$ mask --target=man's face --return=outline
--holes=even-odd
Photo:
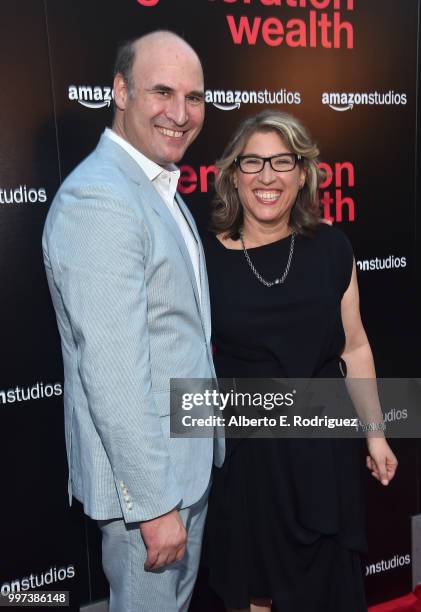
[[[120,74],[116,76],[114,84],[115,99],[118,109],[114,125],[114,129],[147,157],[161,166],[179,162],[187,149],[200,132],[204,118],[204,89],[202,69],[198,60],[192,51],[181,42],[172,40],[137,48],[132,75],[133,89],[129,92]]]

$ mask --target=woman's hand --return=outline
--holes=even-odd
[[[377,437],[367,437],[368,456],[367,457],[367,467],[371,472],[372,476],[378,480],[385,486],[387,486],[394,476],[398,465],[397,459],[390,447],[387,441],[383,436]]]

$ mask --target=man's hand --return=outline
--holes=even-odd
[[[187,533],[178,511],[175,509],[168,513],[151,520],[142,522],[139,525],[140,531],[147,550],[147,557],[144,566],[145,570],[155,570],[174,562],[182,559],[184,555],[187,538]]]

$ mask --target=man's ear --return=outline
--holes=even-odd
[[[125,110],[127,102],[128,96],[127,85],[125,80],[121,73],[117,73],[114,78],[113,87],[114,100],[115,104],[119,110]]]

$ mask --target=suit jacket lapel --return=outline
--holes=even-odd
[[[122,171],[138,185],[144,199],[151,205],[175,239],[186,265],[192,285],[198,310],[201,315],[202,311],[195,274],[189,253],[183,237],[175,220],[168,207],[141,168],[131,156],[120,146],[106,136],[102,135],[97,148],[99,152],[103,151],[112,156],[116,164],[120,167]],[[192,217],[180,196],[176,193],[176,198],[182,212],[185,217],[198,244],[202,300],[202,304],[206,302],[206,308],[209,309],[206,294],[204,296],[204,285],[208,291],[206,270],[204,266],[204,257],[200,239]],[[205,333],[207,332],[208,322],[207,323],[208,313],[205,314],[201,318]]]
[[[200,278],[201,298],[201,305],[202,309],[204,326],[207,337],[210,335],[210,314],[209,291],[208,281],[206,267],[205,257],[201,240],[200,239],[195,222],[187,206],[177,191],[176,195],[176,199],[185,218],[196,240],[198,246]]]
[[[185,261],[193,288],[197,306],[200,313],[200,303],[196,278],[191,260],[185,241],[175,220],[168,207],[146,176],[140,187],[142,194],[162,220],[175,239]]]

